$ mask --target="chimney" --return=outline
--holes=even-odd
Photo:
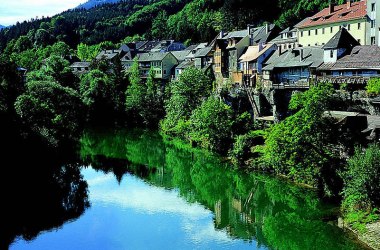
[[[301,48],[300,51],[300,62],[302,62],[303,58],[303,53],[304,55],[303,48]]]
[[[346,7],[347,5],[347,9],[350,9],[351,7],[351,0],[347,0]]]
[[[270,30],[270,26],[267,22],[265,27],[266,29],[266,34],[268,34]]]
[[[329,9],[329,14],[332,14],[334,11],[335,3],[332,3],[330,0]]]
[[[251,34],[251,26],[249,23],[247,26],[247,30],[249,37]]]

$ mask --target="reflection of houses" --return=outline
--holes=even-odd
[[[341,84],[356,84],[357,87],[363,87],[371,77],[380,77],[380,48],[375,45],[360,46],[356,40],[344,29],[341,29],[324,47],[324,62],[318,69],[319,73],[321,76],[318,80],[323,81],[331,82],[336,85]]]
[[[136,57],[139,67],[142,78],[146,78],[151,67],[155,74],[155,78],[163,80],[169,80],[172,73],[173,68],[178,64],[177,60],[171,52],[162,53],[160,52],[152,52],[139,54]],[[133,64],[134,60],[122,60],[122,64],[123,64],[126,70],[128,70],[132,64]]]
[[[243,77],[244,83],[250,86],[255,86],[256,84],[258,74],[262,73],[263,62],[271,55],[276,51],[277,47],[275,44],[268,44],[264,45],[260,43],[259,45],[249,46],[247,50],[240,58],[241,69],[243,70]]]
[[[81,74],[89,72],[90,68],[90,62],[76,62],[70,65],[71,71],[75,74]]]
[[[290,88],[309,88],[309,83],[316,79],[316,70],[323,62],[323,49],[318,47],[298,47],[300,48],[293,49],[281,54],[277,52],[272,55],[265,63],[263,70],[263,78],[264,82],[271,83],[272,87],[281,89]]]

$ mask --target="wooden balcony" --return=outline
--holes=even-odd
[[[309,89],[310,87],[310,86],[309,82],[300,81],[302,82],[288,83],[282,83],[276,84],[272,83],[272,88],[277,90],[290,89]]]

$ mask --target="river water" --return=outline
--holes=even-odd
[[[79,156],[64,162],[41,162],[40,169],[49,169],[50,165],[57,165],[54,171],[41,171],[39,177],[31,178],[27,175],[19,178],[24,188],[22,192],[12,195],[12,205],[7,217],[17,214],[17,219],[9,219],[8,226],[4,227],[5,233],[0,239],[12,249],[301,249],[364,249],[354,239],[334,224],[337,207],[321,203],[314,192],[285,182],[276,178],[255,174],[248,175],[232,169],[230,165],[214,155],[200,150],[190,149],[180,144],[167,144],[156,132],[130,131],[98,131],[92,130],[85,133],[82,139]]]

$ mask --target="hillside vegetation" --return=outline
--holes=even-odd
[[[249,0],[126,0],[112,4],[107,4],[90,9],[76,9],[67,11],[51,18],[46,17],[36,20],[26,21],[0,31],[0,51],[3,51],[9,42],[17,39],[21,36],[26,36],[35,44],[50,45],[61,40],[74,49],[79,43],[96,44],[105,41],[119,42],[126,37],[133,36],[137,34],[149,39],[171,38],[190,42],[211,41],[220,30],[233,30],[245,28],[247,24],[261,24],[265,22],[274,22],[282,28],[295,24],[307,16],[328,5],[329,0],[316,0],[312,1],[304,0],[289,1],[283,0],[269,0],[265,1]],[[339,0],[340,4],[344,0]]]

